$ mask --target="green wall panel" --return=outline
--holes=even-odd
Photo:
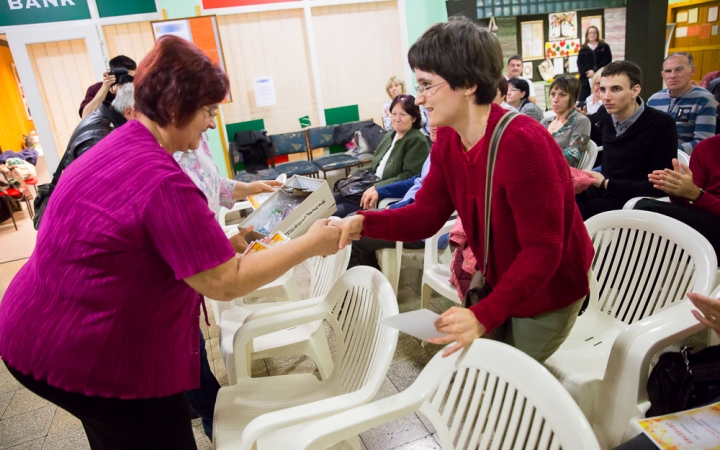
[[[91,17],[86,0],[3,0],[0,3],[0,26],[20,25],[90,19]]]
[[[117,16],[157,12],[156,6],[154,0],[96,0],[100,17],[112,17]]]

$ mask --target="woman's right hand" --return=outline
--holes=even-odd
[[[718,300],[695,293],[688,293],[687,296],[702,314],[697,311],[693,310],[692,313],[697,320],[707,327],[713,330],[718,336],[720,339],[720,320],[717,319],[720,317],[720,300]]]
[[[375,208],[378,200],[379,199],[379,195],[375,187],[372,186],[366,190],[363,194],[360,203],[361,208],[367,210]]]
[[[307,232],[304,237],[310,243],[312,251],[315,256],[327,256],[332,255],[338,252],[340,248],[339,242],[341,238],[341,230],[332,224],[330,220],[326,219],[321,219],[313,223]]]
[[[339,220],[333,220],[330,225],[337,227],[341,232],[339,243],[339,248],[342,249],[352,240],[358,240],[361,238],[361,234],[363,230],[363,226],[364,216],[360,215],[355,215]]]

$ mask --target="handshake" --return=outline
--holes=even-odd
[[[364,218],[361,214],[341,219],[321,219],[312,224],[308,231],[302,236],[294,240],[303,242],[310,256],[327,256],[335,254],[353,240],[359,240],[363,229],[363,222]],[[243,228],[239,229],[239,233],[229,239],[231,244],[236,252],[242,254],[247,250],[248,244],[248,239],[253,240],[253,226]]]

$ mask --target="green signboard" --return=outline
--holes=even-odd
[[[0,26],[19,25],[89,19],[91,18],[88,7],[87,0],[0,0]]]
[[[100,17],[110,17],[136,14],[147,13],[154,13],[158,11],[154,0],[96,0],[99,14]]]

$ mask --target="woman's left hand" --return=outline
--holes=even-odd
[[[484,335],[486,331],[485,327],[479,322],[472,311],[468,309],[459,307],[452,307],[444,312],[441,316],[435,323],[436,330],[448,335],[438,338],[430,338],[429,343],[443,345],[455,342],[454,346],[448,349],[443,353],[443,357],[447,357],[459,350],[469,345],[476,339]]]
[[[238,225],[239,233],[229,238],[231,244],[236,253],[242,254],[246,249],[249,244],[247,241],[246,235],[254,229],[254,226],[251,225],[241,229]]]
[[[596,180],[593,184],[594,186],[599,187],[602,182],[603,179],[605,178],[601,173],[593,171],[589,171],[585,170],[584,172],[591,176]]]
[[[688,293],[687,296],[700,312],[693,310],[692,313],[696,319],[704,325],[713,330],[720,338],[720,319],[720,301],[712,298],[695,293]]]

